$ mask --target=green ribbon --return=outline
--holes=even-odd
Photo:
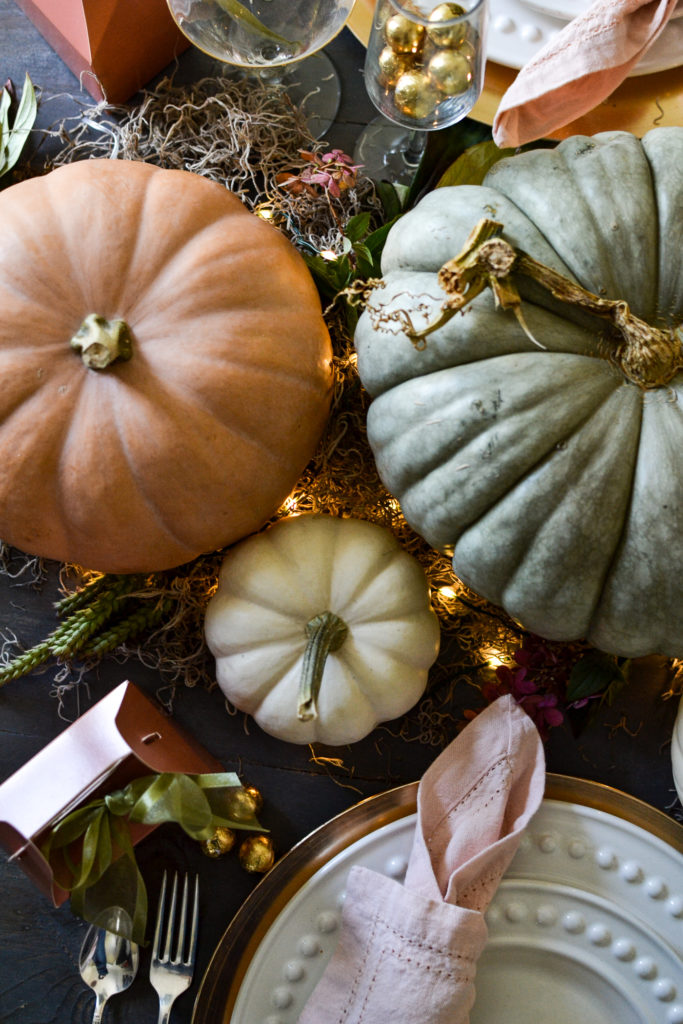
[[[210,838],[218,826],[251,830],[261,830],[236,774],[226,772],[192,775],[177,773],[159,773],[136,778],[124,788],[88,802],[67,815],[54,826],[41,846],[41,851],[50,865],[57,884],[70,894],[72,911],[79,917],[103,927],[111,917],[111,907],[122,908],[120,933],[140,944],[144,944],[147,915],[147,897],[145,885],[137,864],[129,827],[131,823],[155,826],[169,822],[178,823],[191,838],[200,841]]]

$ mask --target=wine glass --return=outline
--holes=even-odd
[[[314,137],[322,136],[333,122],[338,109],[340,94],[339,78],[332,62],[320,51],[342,30],[355,0],[167,0],[172,17],[185,36],[196,46],[214,58],[256,74],[262,79],[284,85],[290,100],[303,110],[309,130]]]
[[[359,137],[354,154],[354,163],[362,164],[368,176],[408,185],[414,176],[426,144],[426,132],[452,125],[465,117],[476,103],[482,89],[485,65],[485,40],[488,0],[459,0],[455,2],[438,2],[434,0],[377,0],[365,60],[365,84],[370,99],[383,116],[372,121]]]

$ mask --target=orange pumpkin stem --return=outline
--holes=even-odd
[[[85,366],[95,370],[105,369],[116,360],[127,361],[132,357],[132,335],[126,322],[120,319],[110,320],[98,314],[88,314],[70,342],[70,347],[79,353]]]
[[[348,634],[348,628],[345,622],[333,612],[326,611],[313,617],[306,625],[308,641],[304,656],[299,691],[299,700],[297,713],[299,721],[308,721],[317,717],[317,700],[322,680],[326,660],[329,653],[340,648]]]

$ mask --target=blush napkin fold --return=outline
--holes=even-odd
[[[404,884],[361,866],[351,868],[347,881],[338,946],[298,1020],[300,1024],[467,1024],[475,996],[474,980],[477,960],[487,941],[484,913],[519,844],[525,826],[542,801],[545,783],[545,763],[542,743],[533,722],[510,696],[501,697],[479,714],[445,750],[423,776],[418,788],[416,830]]]
[[[652,45],[665,27],[679,0],[595,0],[588,10],[571,21],[524,66],[503,96],[493,121],[493,139],[499,147],[516,147],[544,137],[593,109],[613,92]]]

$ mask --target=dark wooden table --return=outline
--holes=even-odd
[[[270,828],[280,855],[315,828],[364,797],[419,778],[439,751],[418,742],[406,742],[383,728],[354,746],[328,752],[342,762],[314,761],[310,750],[275,741],[252,724],[247,734],[241,716],[229,717],[218,689],[180,688],[174,703],[174,718],[225,765],[264,794],[263,824]],[[78,977],[77,959],[85,927],[67,908],[53,909],[17,866],[3,860],[0,866],[2,905],[0,912],[0,1021],[27,1024],[78,1024],[91,1020],[94,999]],[[606,783],[680,818],[670,767],[669,744],[677,701],[662,701],[656,672],[647,671],[642,686],[625,694],[576,739],[568,727],[554,730],[546,747],[549,770]],[[153,699],[162,682],[154,672],[132,661],[122,665],[109,659],[63,696],[61,705],[54,695],[54,671],[14,681],[0,691],[0,782],[13,773],[73,720],[125,678],[131,679]],[[258,880],[242,870],[234,857],[211,861],[176,826],[164,826],[138,846],[138,860],[154,907],[164,864],[198,871],[201,878],[201,927],[196,982],[201,978],[229,921]],[[27,70],[42,92],[37,129],[46,129],[74,112],[85,99],[77,80],[11,0],[0,0],[0,79],[12,78],[19,87]],[[27,646],[43,638],[55,624],[53,603],[58,594],[57,566],[49,566],[48,579],[39,587],[0,575],[1,630],[11,630]],[[362,82],[363,48],[347,30],[328,48],[343,81],[343,96],[337,120],[329,135],[330,143],[351,152],[357,132],[374,114]],[[139,974],[129,993],[110,1002],[105,1015],[110,1024],[156,1020],[157,1002],[147,976],[150,950],[144,949]],[[173,1024],[189,1023],[198,983],[175,1003]],[[186,73],[200,75],[205,58],[191,50],[181,59]]]

